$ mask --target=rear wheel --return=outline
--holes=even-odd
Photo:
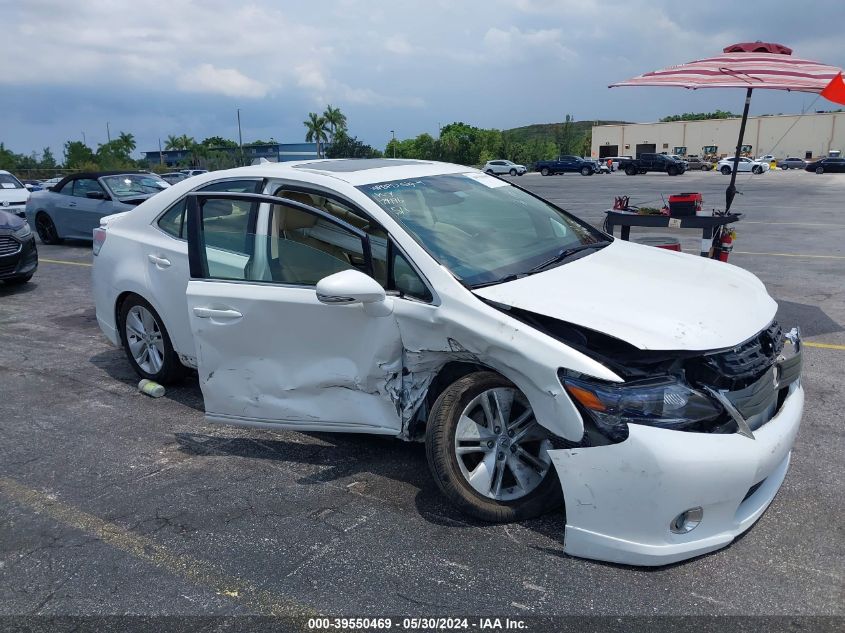
[[[731,169],[729,166],[723,166],[720,170],[723,175],[730,175],[732,170]]]
[[[546,176],[550,175],[550,171],[547,167],[543,167],[540,172],[542,176]]]
[[[702,165],[701,170],[703,171],[707,171],[711,169],[710,167],[706,165]]]
[[[169,337],[160,317],[152,306],[142,298],[136,295],[131,295],[121,304],[119,312],[119,325],[121,338],[126,355],[135,372],[142,377],[163,384],[178,382],[184,375],[185,369],[174,350]]]
[[[510,381],[495,373],[485,371],[467,375],[449,386],[434,403],[426,431],[426,448],[429,465],[436,482],[447,498],[466,514],[485,521],[506,522],[537,516],[561,505],[561,490],[548,454],[552,446],[549,433],[537,423],[527,399]]]
[[[486,173],[490,175],[494,175],[494,171],[492,169],[488,169],[487,168]]]
[[[42,243],[49,245],[53,245],[62,243],[62,238],[60,238],[54,223],[51,218],[47,213],[42,211],[36,215],[35,224],[36,230]]]
[[[639,170],[631,166],[625,167],[625,171],[626,175],[632,176],[637,174]]]

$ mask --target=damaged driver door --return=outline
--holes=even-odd
[[[310,430],[399,434],[402,424],[389,386],[401,381],[402,344],[391,301],[372,277],[372,256],[367,234],[321,210],[290,200],[257,193],[191,193],[186,201],[190,273],[187,294],[189,317],[197,352],[199,377],[208,421],[264,427]]]

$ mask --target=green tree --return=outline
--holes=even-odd
[[[330,131],[330,141],[332,144],[338,132],[343,131],[345,132],[347,128],[347,118],[339,109],[328,104],[322,116],[329,127]]]
[[[136,149],[136,142],[133,134],[121,131],[116,141],[130,153]]]
[[[345,130],[338,130],[333,142],[326,149],[326,157],[331,158],[379,158],[383,154],[369,145],[365,144],[355,137],[349,136]]]
[[[16,166],[16,154],[10,150],[0,141],[0,169],[9,170],[14,170]]]
[[[67,141],[64,145],[64,164],[67,169],[79,169],[84,164],[95,163],[95,156],[92,149],[82,142],[78,141]]]
[[[306,142],[315,142],[317,147],[317,155],[321,157],[321,144],[327,141],[329,128],[325,118],[312,112],[308,114],[309,119],[303,122],[307,130],[305,138]]]
[[[725,119],[730,118],[739,118],[739,115],[727,111],[717,110],[716,111],[707,113],[685,113],[678,115],[672,115],[661,118],[659,122],[691,121],[696,120]]]
[[[38,166],[42,169],[55,169],[57,165],[55,158],[50,147],[44,147],[42,151],[42,157]]]
[[[214,136],[203,139],[200,143],[200,145],[210,148],[235,148],[239,146],[235,141],[218,136]]]
[[[164,150],[175,150],[184,149],[180,146],[182,137],[173,135],[168,135],[166,140]]]

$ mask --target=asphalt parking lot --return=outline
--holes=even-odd
[[[789,474],[773,505],[751,530],[726,549],[681,564],[648,570],[575,559],[563,554],[563,512],[513,525],[491,526],[468,521],[444,502],[428,473],[423,445],[370,436],[265,432],[204,424],[200,389],[194,377],[157,400],[138,394],[137,380],[121,350],[111,347],[97,328],[90,291],[91,244],[39,245],[41,263],[35,278],[23,288],[0,287],[0,596],[0,614],[273,614],[317,612],[354,615],[549,615],[553,614],[656,615],[710,614],[843,615],[845,447],[843,429],[845,350],[845,176],[774,171],[757,177],[740,176],[734,209],[744,212],[731,262],[759,275],[780,305],[782,325],[801,325],[806,341],[804,379],[808,402]],[[654,174],[629,177],[619,173],[592,177],[527,175],[513,180],[598,225],[615,194],[659,207],[660,194],[702,191],[706,206],[722,206],[728,179],[716,173],[689,173],[677,178]],[[684,248],[697,253],[700,234],[679,230]],[[671,304],[671,296],[653,299]]]

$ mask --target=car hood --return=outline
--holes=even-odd
[[[31,192],[25,188],[21,189],[10,189],[0,188],[0,202],[6,201],[11,203],[14,202],[26,202]]]
[[[616,240],[607,247],[574,261],[518,280],[474,290],[476,295],[485,299],[592,329],[625,341],[641,349],[705,351],[734,346],[748,339],[768,325],[774,317],[777,305],[758,278],[743,269],[713,260]]]
[[[6,211],[0,210],[0,230],[16,230],[22,227],[26,221],[22,218],[12,213]]]

